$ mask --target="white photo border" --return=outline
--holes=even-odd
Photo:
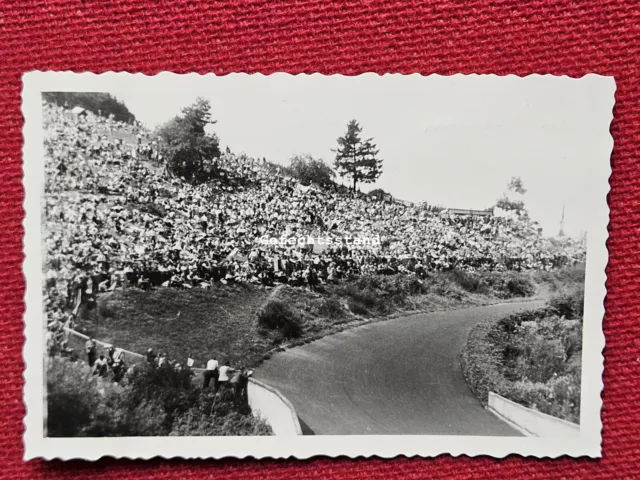
[[[382,457],[408,456],[433,457],[441,454],[504,457],[511,454],[536,457],[583,456],[601,458],[601,394],[605,339],[602,328],[604,313],[609,210],[606,199],[610,188],[609,179],[611,172],[610,157],[614,141],[610,133],[616,86],[613,78],[590,74],[578,79],[548,75],[534,75],[520,78],[524,81],[553,80],[587,83],[594,95],[603,95],[611,102],[610,115],[601,119],[601,142],[608,156],[589,168],[594,169],[599,182],[591,195],[602,200],[592,214],[587,239],[587,256],[583,345],[580,435],[572,438],[557,438],[417,435],[262,437],[152,437],[48,438],[44,436],[44,350],[42,276],[41,208],[44,191],[42,112],[41,91],[111,91],[116,84],[120,89],[135,85],[167,82],[174,86],[203,84],[215,78],[214,74],[200,75],[195,73],[182,75],[165,72],[152,76],[122,72],[93,73],[34,71],[23,75],[22,110],[24,118],[23,181],[25,194],[24,247],[25,256],[23,270],[26,281],[24,326],[25,342],[23,353],[25,368],[24,402],[26,407],[24,442],[24,458],[95,460],[105,456],[134,459],[165,458],[291,458],[304,459],[315,456]],[[421,77],[417,74],[410,75],[365,73],[356,77],[362,82],[397,81],[399,77]],[[276,73],[269,77],[292,76],[286,73]],[[317,73],[300,77],[323,76]]]

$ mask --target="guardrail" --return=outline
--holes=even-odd
[[[488,405],[487,407],[490,411],[528,436],[541,437],[571,437],[580,435],[580,426],[571,422],[555,417],[521,405],[492,392],[489,392]]]
[[[288,399],[281,394],[278,390],[250,377],[248,387],[248,394],[249,404],[254,415],[264,419],[271,427],[275,435],[286,435],[291,436],[303,434],[299,420],[295,409]]]
[[[84,353],[85,343],[91,338],[86,335],[71,329],[65,327],[64,331],[68,336],[68,345],[74,349],[82,358]],[[137,353],[122,349],[125,354],[125,359],[128,363],[141,364],[146,362],[146,356]],[[97,340],[96,343],[99,347],[106,348],[110,347],[112,344]]]
[[[302,429],[294,407],[287,398],[276,389],[250,377],[247,389],[248,402],[254,416],[265,420],[271,427],[275,435],[302,435]],[[68,345],[76,350],[82,356],[84,352],[85,344],[89,337],[72,329],[65,328],[68,338]],[[123,349],[127,363],[140,364],[146,363],[146,356]],[[112,344],[96,340],[96,344],[107,349]],[[205,370],[200,368],[191,369],[200,377]]]

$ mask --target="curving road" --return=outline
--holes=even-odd
[[[530,301],[415,315],[354,328],[275,355],[255,371],[256,378],[278,389],[293,403],[303,424],[316,434],[431,434],[519,436],[518,432],[484,409],[465,382],[460,368],[460,354],[470,330],[481,321],[491,316],[508,314],[521,309],[542,307],[544,301]]]

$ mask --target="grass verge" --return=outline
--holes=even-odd
[[[188,357],[196,359],[196,366],[201,366],[212,356],[225,359],[231,364],[255,366],[279,349],[302,344],[351,327],[413,313],[450,310],[470,306],[483,305],[538,295],[558,288],[551,286],[565,282],[557,273],[537,278],[532,272],[478,273],[452,271],[431,273],[422,279],[405,275],[382,276],[370,275],[348,279],[337,284],[324,285],[313,291],[285,286],[268,289],[251,285],[215,286],[209,289],[182,290],[167,288],[145,291],[134,289],[113,292],[101,295],[94,310],[83,313],[78,329],[91,336],[132,351],[143,353],[150,347],[181,363]]]

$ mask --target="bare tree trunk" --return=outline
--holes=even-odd
[[[356,190],[357,178],[356,156],[356,154],[355,149],[354,148],[353,159],[353,191],[355,195]]]

